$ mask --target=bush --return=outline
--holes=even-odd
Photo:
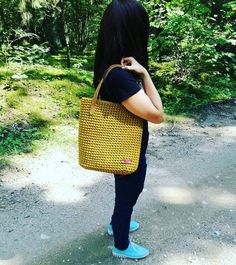
[[[218,99],[227,99],[235,96],[235,66],[236,59],[235,54],[227,47],[233,47],[235,44],[234,34],[233,11],[234,6],[229,3],[222,5],[221,14],[221,23],[216,23],[217,14],[212,17],[212,11],[208,5],[204,5],[200,0],[194,2],[194,8],[192,8],[193,2],[188,0],[178,1],[150,1],[146,3],[151,15],[151,24],[153,33],[150,36],[149,51],[151,62],[151,69],[157,88],[159,88],[165,104],[167,112],[187,110],[203,105],[208,102]]]
[[[10,154],[15,153],[13,154],[18,154],[22,152],[27,153],[32,151],[33,147],[32,141],[42,139],[46,138],[39,132],[37,128],[25,128],[20,124],[13,124],[13,125],[6,127],[0,127],[0,155]]]

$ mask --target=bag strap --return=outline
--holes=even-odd
[[[122,65],[120,64],[113,64],[107,68],[102,77],[102,78],[97,87],[93,97],[91,106],[90,110],[90,114],[93,114],[95,109],[96,102],[98,97],[99,92],[103,82],[107,76],[108,74],[113,68],[118,67],[122,67]]]

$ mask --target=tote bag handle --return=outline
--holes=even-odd
[[[112,64],[111,66],[107,68],[107,69],[104,73],[101,80],[98,85],[95,92],[93,97],[91,106],[90,110],[90,114],[93,114],[95,110],[96,103],[98,96],[99,92],[103,82],[107,76],[108,74],[113,68],[118,67],[122,67],[122,65],[120,64]]]

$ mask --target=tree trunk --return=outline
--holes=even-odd
[[[60,4],[61,12],[61,22],[63,30],[64,36],[63,36],[66,46],[66,67],[69,68],[71,67],[71,61],[70,44],[70,40],[68,32],[68,28],[65,20],[65,13],[64,4],[64,0],[62,0],[58,3]]]

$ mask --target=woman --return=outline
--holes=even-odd
[[[133,173],[125,176],[114,174],[115,182],[115,205],[110,224],[108,226],[108,233],[114,236],[114,245],[112,249],[113,256],[116,256],[137,259],[146,257],[149,253],[148,249],[134,243],[129,240],[129,232],[137,230],[139,226],[138,222],[130,219],[133,209],[139,196],[143,189],[147,166],[145,155],[149,137],[148,122],[157,123],[163,122],[164,118],[163,108],[161,99],[148,73],[148,55],[147,48],[149,33],[149,20],[148,15],[145,9],[140,3],[135,0],[113,0],[107,7],[103,15],[100,26],[95,57],[94,74],[94,86],[96,88],[105,70],[112,64],[121,64],[123,68],[117,67],[112,69],[104,81],[99,94],[102,99],[120,103],[131,112],[143,119],[143,132],[139,164],[138,169]]]

